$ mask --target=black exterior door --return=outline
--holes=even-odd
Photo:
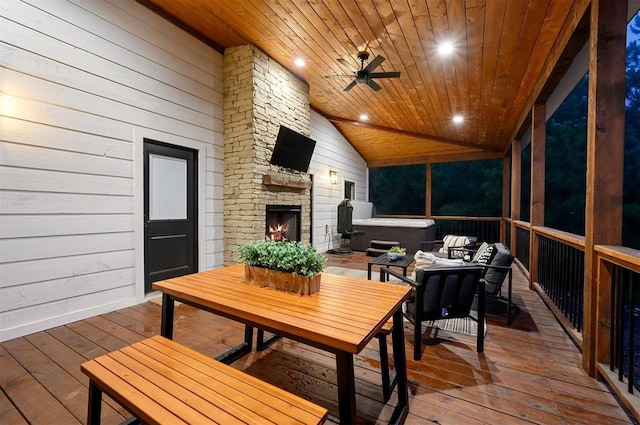
[[[145,231],[144,240],[145,293],[152,292],[152,282],[197,272],[197,157],[195,151],[145,139],[144,144],[144,227]]]

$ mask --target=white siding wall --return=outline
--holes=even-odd
[[[312,209],[313,207],[313,220],[312,225],[313,243],[318,251],[324,252],[332,248],[337,248],[340,243],[340,236],[337,232],[337,206],[344,198],[344,180],[354,182],[356,190],[356,200],[366,200],[366,180],[367,172],[366,163],[353,147],[345,140],[335,127],[323,116],[312,110],[311,115],[311,138],[316,141],[316,145],[308,172],[314,175]],[[338,172],[339,183],[333,186],[329,182],[329,170],[334,170]],[[329,228],[329,236],[325,232],[327,224]]]
[[[223,178],[222,99],[222,55],[183,32],[134,1],[64,0],[1,0],[0,5],[0,249],[0,341],[144,301],[142,243],[143,183],[142,140],[146,137],[199,150],[199,266],[201,270],[222,264],[222,182]]]

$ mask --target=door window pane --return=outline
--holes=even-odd
[[[149,156],[149,165],[150,169],[149,178],[149,220],[183,220],[187,218],[187,160],[151,154]]]

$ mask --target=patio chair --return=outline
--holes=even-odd
[[[484,269],[478,265],[465,265],[461,266],[431,267],[416,269],[416,276],[415,281],[406,277],[387,268],[381,268],[381,280],[387,280],[389,275],[393,276],[410,285],[415,289],[413,299],[407,301],[404,315],[414,326],[414,360],[420,360],[422,356],[422,323],[428,321],[469,317],[478,323],[476,349],[478,353],[483,352],[484,340],[484,281],[480,280]],[[478,299],[477,305],[478,311],[477,319],[470,314],[477,293]]]
[[[486,296],[495,299],[505,301],[506,305],[507,324],[510,325],[513,319],[511,312],[512,308],[516,310],[516,314],[520,310],[518,306],[512,302],[512,286],[513,282],[512,271],[512,265],[514,260],[514,256],[504,244],[500,243],[491,244],[484,242],[476,248],[478,249],[464,249],[470,258],[469,264],[476,264],[482,266],[484,269],[481,279],[485,282],[485,290]],[[508,292],[507,297],[502,295],[502,287],[506,277],[508,277],[508,281],[507,288]]]
[[[473,257],[471,263],[481,265],[484,269],[482,279],[485,283],[485,291],[487,296],[491,298],[506,301],[507,324],[511,325],[513,318],[511,314],[512,308],[516,310],[516,315],[519,310],[518,306],[512,302],[512,286],[513,282],[512,267],[514,256],[504,244],[500,243],[489,244],[484,250],[484,244],[481,246]],[[502,295],[502,288],[504,281],[508,276],[507,293],[507,297]],[[490,249],[489,254],[485,250]]]

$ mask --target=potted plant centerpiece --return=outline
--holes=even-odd
[[[240,259],[245,265],[245,276],[246,280],[255,284],[274,288],[303,295],[309,295],[319,290],[321,273],[324,267],[325,257],[318,253],[312,245],[299,242],[288,242],[269,240],[261,240],[249,243],[238,248]]]
[[[393,246],[388,252],[388,258],[393,261],[394,261],[405,256],[406,254],[406,248],[401,247],[397,246]]]

